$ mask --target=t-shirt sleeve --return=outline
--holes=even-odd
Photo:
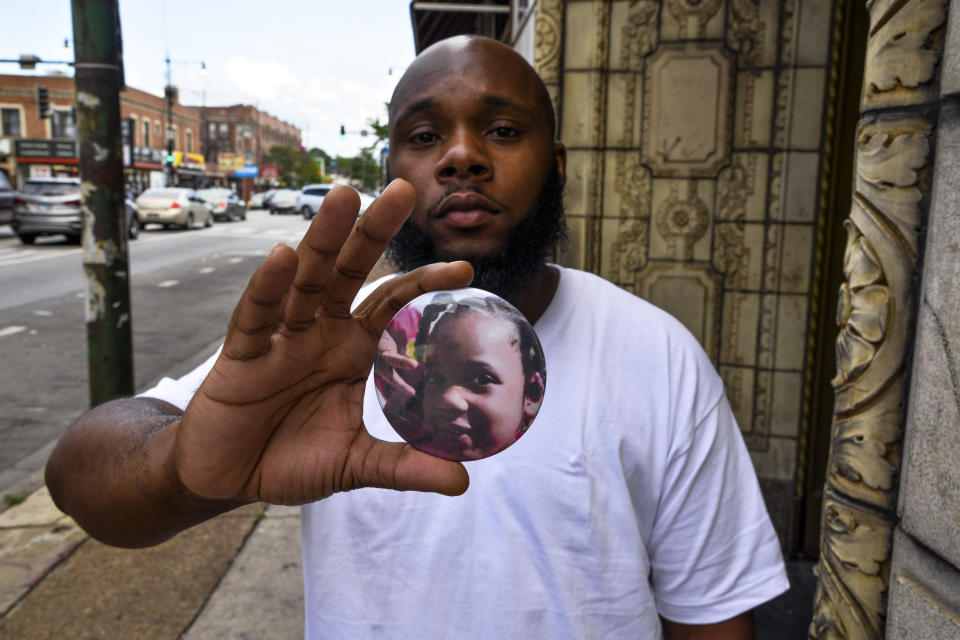
[[[198,388],[212,368],[223,346],[196,368],[185,375],[177,379],[166,377],[162,378],[155,386],[137,395],[137,397],[145,397],[159,399],[174,405],[183,411],[189,403]]]
[[[652,583],[659,613],[669,620],[690,624],[707,624],[731,618],[777,596],[789,587],[779,542],[767,512],[751,461],[727,399],[722,394],[699,419],[689,438],[681,440],[666,467],[663,488],[649,548],[652,570]]]

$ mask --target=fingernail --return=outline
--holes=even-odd
[[[285,246],[285,244],[281,242],[274,246],[271,250],[269,255],[272,255],[277,252],[280,248]]]

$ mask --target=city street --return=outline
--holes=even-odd
[[[81,248],[52,237],[33,246],[22,245],[7,226],[0,226],[0,352],[6,373],[0,399],[5,408],[0,423],[0,496],[42,467],[53,443],[77,415],[88,407],[87,361]],[[222,340],[233,306],[262,257],[278,242],[295,245],[308,223],[299,216],[272,216],[261,210],[251,210],[245,222],[217,222],[212,228],[178,231],[147,227],[130,245],[135,375],[135,388],[139,391],[153,385],[161,376],[183,374],[210,354]]]

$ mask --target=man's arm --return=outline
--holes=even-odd
[[[243,501],[205,500],[187,490],[178,479],[171,452],[181,414],[180,410],[162,401],[144,398],[128,398],[108,402],[87,412],[72,425],[52,453],[46,467],[46,483],[58,507],[73,516],[80,526],[96,538],[108,544],[129,547],[149,546],[165,540],[182,530],[241,505]]]
[[[473,271],[465,262],[432,265],[392,279],[373,292],[351,313],[351,303],[388,242],[410,213],[416,196],[409,184],[399,180],[392,183],[357,222],[358,195],[350,188],[334,188],[326,197],[297,250],[278,244],[255,272],[234,311],[220,355],[182,415],[165,403],[132,399],[107,403],[84,414],[68,431],[47,462],[47,478],[54,501],[95,537],[117,546],[153,545],[196,523],[240,505],[258,501],[291,505],[316,501],[336,492],[366,486],[460,494],[467,489],[468,479],[462,464],[431,457],[405,444],[376,441],[362,425],[363,391],[383,328],[402,306],[423,292],[467,286]]]
[[[689,625],[671,621],[661,617],[666,640],[753,640],[755,636],[753,611],[750,611],[719,623],[699,625]]]

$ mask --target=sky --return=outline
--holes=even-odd
[[[320,147],[332,155],[352,156],[373,140],[359,134],[371,118],[387,121],[385,106],[400,75],[415,57],[408,0],[278,0],[274,2],[243,0],[119,0],[126,85],[162,96],[169,54],[172,84],[179,88],[180,103],[201,106],[205,96],[207,106],[250,104],[301,128],[305,147]],[[73,36],[70,0],[33,0],[5,3],[0,31],[0,59],[16,59],[22,54],[33,54],[44,60],[73,60]],[[38,65],[36,71],[22,71],[17,64],[0,63],[0,74],[45,74],[55,70],[74,75],[67,65]],[[348,133],[342,140],[339,134],[341,123]],[[69,39],[70,51],[64,49],[64,39]],[[201,62],[206,64],[207,74],[201,72]]]

